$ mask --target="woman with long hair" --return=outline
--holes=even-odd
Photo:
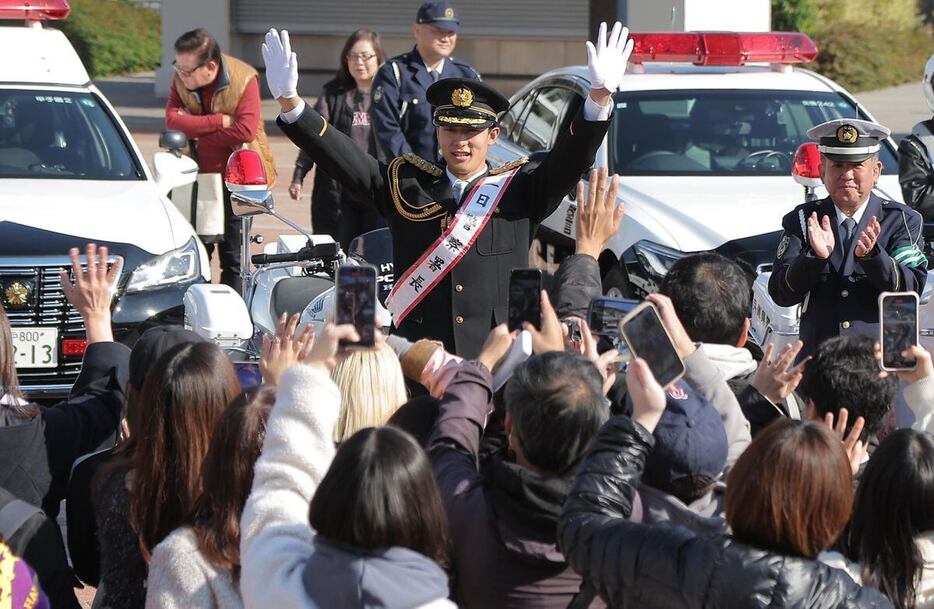
[[[331,375],[341,394],[341,410],[334,436],[335,442],[340,443],[361,429],[385,425],[389,419],[407,399],[405,381],[399,359],[388,344],[382,343],[372,350],[354,350],[346,352],[339,360]]]
[[[189,609],[222,608],[234,609],[242,607],[239,589],[240,567],[240,517],[252,484],[254,465],[262,447],[268,417],[275,400],[275,387],[259,386],[245,391],[234,399],[220,418],[202,467],[202,491],[185,526],[177,529],[155,548],[149,570],[145,607],[153,609]]]
[[[348,37],[341,52],[340,66],[335,78],[325,84],[316,104],[315,108],[331,125],[352,138],[363,151],[381,160],[386,158],[377,142],[370,117],[372,83],[378,68],[385,58],[378,33],[360,28]],[[311,208],[311,223],[315,233],[332,235],[346,252],[353,237],[386,225],[385,220],[355,194],[343,188],[319,167],[316,172],[313,188]],[[299,151],[289,192],[295,201],[301,197],[303,180],[314,164],[306,153]]]
[[[654,444],[653,432],[665,408],[665,395],[642,359],[632,361],[627,372],[627,387],[633,399],[633,417],[616,416],[605,424],[580,468],[558,524],[559,545],[573,568],[592,584],[610,607],[706,608],[711,609],[762,606],[777,608],[891,607],[890,603],[876,590],[859,587],[847,574],[815,560],[817,556],[840,536],[849,518],[853,501],[851,463],[839,437],[825,425],[780,418],[764,429],[742,453],[729,474],[725,499],[726,519],[733,533],[698,534],[682,528],[646,525],[628,520],[647,456]]]
[[[335,451],[333,432],[340,413],[340,393],[328,374],[336,363],[339,339],[360,340],[352,326],[328,326],[316,340],[310,357],[283,373],[261,455],[256,466],[253,488],[243,513],[241,589],[245,608],[378,607],[396,609],[449,608],[447,576],[439,565],[448,562],[444,510],[427,456],[410,436],[393,428],[367,428],[350,437]]]
[[[862,583],[879,588],[898,609],[934,609],[934,436],[909,429],[900,429],[882,441],[871,457],[859,484],[847,542],[849,558],[862,566],[854,570],[861,576]]]
[[[227,355],[212,342],[181,343],[162,354],[154,364],[138,393],[134,392],[128,408],[129,439],[121,446],[113,463],[103,470],[96,481],[98,534],[101,548],[101,586],[94,604],[113,609],[136,609],[144,604],[148,566],[153,548],[174,530],[186,522],[202,489],[201,467],[216,425],[227,405],[241,391],[235,370]]]

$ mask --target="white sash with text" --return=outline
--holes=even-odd
[[[396,328],[415,306],[442,280],[470,249],[490,219],[509,183],[519,169],[515,169],[498,175],[485,177],[473,188],[449,227],[427,251],[397,280],[386,302]]]

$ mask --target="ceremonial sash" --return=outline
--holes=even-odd
[[[459,262],[472,246],[486,225],[500,201],[509,183],[519,169],[515,169],[500,174],[486,177],[478,182],[469,194],[466,201],[457,212],[451,225],[421,257],[398,279],[386,301],[387,307],[392,314],[393,322],[396,328],[409,313]]]

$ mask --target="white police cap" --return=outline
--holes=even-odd
[[[826,157],[834,161],[858,163],[879,152],[881,140],[890,136],[890,130],[883,126],[869,121],[852,118],[842,118],[829,121],[811,128],[808,132],[808,136],[819,141],[818,149]]]

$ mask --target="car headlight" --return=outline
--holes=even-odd
[[[126,289],[127,292],[135,292],[195,280],[200,274],[200,258],[196,240],[194,236],[190,241],[180,248],[165,253],[152,259],[138,267],[131,276]]]
[[[667,274],[673,264],[687,254],[649,241],[638,241],[633,247],[635,254],[641,265],[646,271],[646,272],[654,277],[660,278]]]

